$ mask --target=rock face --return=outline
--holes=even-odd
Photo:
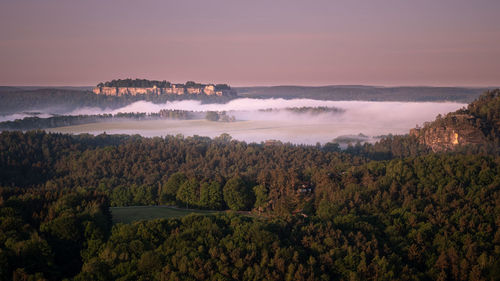
[[[425,124],[423,128],[417,128],[410,130],[410,135],[417,137],[419,142],[428,146],[435,152],[451,150],[459,146],[485,144],[488,140],[480,128],[480,123],[477,118],[467,114],[451,114],[443,118],[439,118],[434,122]]]
[[[234,96],[235,92],[231,90],[217,90],[214,85],[208,85],[201,87],[186,87],[183,85],[173,85],[170,87],[147,87],[143,88],[139,87],[95,87],[93,90],[94,93],[99,95],[120,96],[125,96],[127,95],[132,96],[149,94],[158,95],[198,95],[203,94],[209,96]]]

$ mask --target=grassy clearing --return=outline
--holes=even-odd
[[[181,209],[173,207],[163,206],[131,206],[129,207],[111,207],[110,210],[111,210],[113,223],[130,223],[134,221],[145,220],[160,218],[175,218],[180,217],[191,214],[214,214],[219,212],[217,211],[201,210]]]

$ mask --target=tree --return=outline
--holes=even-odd
[[[199,205],[202,207],[206,208],[210,208],[209,205],[210,205],[209,201],[209,183],[207,182],[205,182],[201,184],[200,189],[200,198]]]
[[[192,81],[187,81],[185,84],[186,87],[195,87],[197,86],[196,82]]]
[[[215,111],[207,111],[206,116],[205,115],[206,120],[210,121],[214,121],[214,122],[219,120],[219,114]]]
[[[185,175],[182,173],[178,172],[173,174],[172,174],[162,188],[160,198],[160,203],[163,204],[168,204],[172,203],[173,200],[174,202],[179,188],[187,179]]]
[[[262,185],[258,185],[253,187],[253,191],[255,195],[255,202],[254,207],[259,210],[259,212],[264,208],[265,208],[268,203],[268,191],[266,187]]]
[[[176,199],[182,203],[186,203],[186,207],[189,208],[189,205],[198,205],[199,199],[198,200],[199,196],[198,197],[199,191],[199,184],[195,177],[184,182],[178,189]]]
[[[248,210],[253,202],[253,195],[247,185],[239,176],[236,176],[228,180],[223,189],[223,193],[224,199],[226,203],[230,209],[239,211],[240,210]]]
[[[232,139],[231,135],[230,135],[226,133],[223,133],[219,136],[214,138],[214,141],[225,143],[229,143]]]
[[[223,196],[220,184],[215,181],[208,183],[202,183],[200,190],[200,205],[206,208],[218,210],[223,208],[224,204]]]
[[[340,146],[338,143],[327,142],[323,147],[323,150],[327,152],[339,152],[341,151]]]
[[[222,189],[219,182],[213,181],[209,186],[209,196],[210,208],[215,209],[222,209],[224,206],[224,202]]]

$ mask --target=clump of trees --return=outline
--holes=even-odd
[[[128,87],[149,88],[154,87],[154,86],[163,88],[167,87],[171,87],[171,83],[165,80],[161,81],[156,80],[138,79],[134,79],[129,78],[125,79],[116,79],[109,81],[97,83],[97,87]]]
[[[116,79],[109,81],[97,83],[97,87],[126,87],[149,88],[155,87],[162,88],[169,88],[173,85],[171,82],[164,80],[160,81],[156,80],[140,79],[135,79],[128,78],[124,79]],[[192,81],[188,81],[184,84],[174,84],[178,87],[193,88],[202,88],[208,85],[207,84],[203,84]],[[230,86],[226,84],[215,84],[214,86],[216,90],[231,90]]]
[[[205,114],[205,119],[209,121],[218,122],[216,121],[223,122],[232,122],[236,121],[235,117],[227,114],[226,111],[216,112],[218,111],[207,111],[206,116]]]
[[[289,107],[282,109],[275,108],[263,109],[262,109],[258,111],[265,112],[276,112],[283,111],[290,112],[298,114],[309,114],[316,115],[326,113],[342,113],[346,110],[340,108],[334,107],[319,106],[317,107]]]
[[[168,119],[172,119],[185,120],[191,119],[195,116],[193,116],[194,112],[190,111],[182,110],[173,110],[163,109],[159,111],[158,115],[162,118]]]

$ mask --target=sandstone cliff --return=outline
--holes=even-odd
[[[439,119],[432,123],[428,124],[422,128],[417,128],[410,130],[410,135],[417,137],[419,142],[428,146],[435,152],[442,151],[451,150],[458,146],[473,145],[477,145],[482,144],[488,141],[487,137],[483,133],[476,125],[476,118],[470,115],[459,114],[445,117],[444,119]]]
[[[434,122],[428,122],[421,128],[417,128],[410,130],[410,135],[416,137],[419,143],[429,146],[434,152],[452,150],[459,146],[478,145],[486,145],[499,147],[500,141],[500,135],[499,131],[500,123],[500,90],[489,91],[484,94],[466,108],[450,113],[443,117],[438,116]]]
[[[119,96],[123,96],[127,95],[131,96],[142,95],[197,95],[203,94],[209,96],[230,96],[235,95],[235,91],[225,90],[220,90],[216,89],[214,85],[208,85],[201,87],[186,87],[173,85],[170,87],[104,87],[106,86],[95,87],[93,90],[94,93],[100,95]]]

